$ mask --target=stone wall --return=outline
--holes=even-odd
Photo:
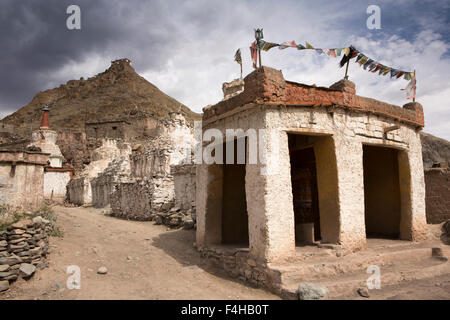
[[[427,222],[431,224],[438,224],[450,219],[450,169],[446,168],[430,168],[425,170],[426,201],[426,210]]]
[[[178,113],[172,113],[170,119],[163,123],[159,130],[158,136],[149,139],[140,149],[140,153],[132,155],[130,161],[131,173],[128,179],[124,179],[115,186],[110,196],[112,215],[121,218],[137,220],[154,220],[159,224],[166,224],[174,227],[184,225],[188,228],[194,227],[193,215],[195,216],[194,194],[195,196],[194,169],[191,165],[183,166],[184,161],[190,160],[194,142],[191,125],[187,124],[182,115]]]
[[[91,205],[93,200],[91,181],[108,168],[108,167],[115,159],[126,158],[131,154],[131,147],[125,143],[119,143],[118,141],[110,139],[103,139],[101,146],[93,151],[92,156],[92,161],[80,172],[71,180],[67,187],[68,198],[69,202],[78,205]]]
[[[175,192],[175,200],[174,207],[179,208],[184,212],[190,211],[195,214],[196,203],[195,205],[196,182],[195,179],[196,170],[196,166],[193,164],[184,164],[186,165],[171,166],[171,175],[173,176]]]
[[[91,186],[87,177],[78,177],[80,178],[75,178],[69,181],[67,185],[67,198],[68,202],[78,206],[87,205],[91,204],[92,195]]]
[[[52,229],[51,222],[39,216],[29,220],[23,220],[18,222],[7,228],[7,232],[0,232],[0,291],[6,291],[9,287],[9,283],[16,280],[18,277],[29,278],[34,274],[36,267],[43,268],[47,265],[45,261],[49,247],[49,235]]]
[[[116,185],[123,181],[127,182],[131,173],[130,160],[129,154],[130,150],[129,148],[123,155],[116,159],[111,162],[108,166],[103,172],[99,173],[97,177],[91,180],[92,196],[92,204],[94,207],[101,208],[110,205],[110,197],[115,188]]]

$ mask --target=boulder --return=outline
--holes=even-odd
[[[298,294],[299,300],[317,300],[322,298],[326,296],[328,292],[328,289],[324,286],[318,284],[306,282],[299,284]]]

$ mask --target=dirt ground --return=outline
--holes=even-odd
[[[49,267],[38,271],[29,281],[19,280],[12,284],[10,290],[0,294],[0,299],[38,299],[42,300],[57,299],[232,299],[236,300],[257,299],[279,299],[279,297],[261,289],[257,289],[229,277],[200,257],[193,245],[195,238],[195,232],[191,230],[171,230],[164,226],[156,225],[151,222],[139,222],[122,220],[105,215],[103,210],[91,208],[78,208],[54,207],[58,218],[57,224],[64,233],[62,238],[51,237],[50,244]],[[413,281],[398,285],[370,291],[370,299],[450,299],[450,277],[446,275],[430,279]],[[81,273],[81,290],[67,290],[66,283],[69,276],[66,272],[66,268],[72,265],[79,266]],[[363,299],[355,291],[354,295],[338,297],[342,299]],[[108,271],[106,275],[97,274],[98,267],[106,267]]]
[[[122,220],[104,215],[102,210],[90,208],[78,208],[54,207],[57,218],[57,225],[65,232],[62,238],[52,237],[50,241],[49,267],[38,271],[29,281],[19,280],[12,284],[8,291],[0,295],[0,299],[160,299],[279,299],[278,297],[263,290],[249,287],[230,278],[210,266],[205,259],[201,258],[193,245],[195,238],[195,232],[191,230],[168,230],[166,226],[156,225],[152,222],[139,222]],[[66,272],[66,268],[72,265],[79,265],[81,273],[81,290],[66,289],[66,281],[69,276]],[[106,275],[97,274],[98,267],[106,267],[108,271]]]

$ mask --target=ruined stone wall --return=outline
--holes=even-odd
[[[87,177],[78,177],[80,178],[75,178],[69,181],[67,185],[67,198],[69,202],[76,205],[81,206],[86,204],[87,205],[91,204],[92,199],[92,195],[91,186],[89,182]]]
[[[426,199],[426,212],[427,222],[431,224],[438,224],[450,219],[450,169],[446,168],[432,168],[425,170]]]
[[[131,153],[131,147],[125,143],[119,143],[115,140],[111,139],[104,139],[101,146],[93,151],[92,156],[92,161],[76,176],[71,180],[67,187],[68,196],[69,202],[78,205],[91,205],[93,200],[92,195],[92,190],[91,181],[107,169],[111,162],[120,158],[127,158]]]
[[[195,213],[196,206],[195,201],[196,185],[195,180],[196,166],[193,164],[187,164],[185,165],[171,166],[171,175],[173,176],[175,192],[175,201],[174,206],[185,212],[190,210]]]
[[[127,148],[120,157],[112,161],[104,171],[98,174],[99,175],[91,180],[92,196],[92,206],[99,208],[108,206],[110,203],[110,197],[115,188],[116,185],[123,181],[126,182],[129,180],[131,172],[130,161],[130,155],[131,149]]]
[[[110,197],[112,215],[122,218],[140,220],[154,220],[158,223],[162,223],[174,226],[183,225],[186,221],[186,226],[194,227],[194,222],[192,217],[195,207],[193,203],[194,190],[192,173],[194,169],[188,166],[176,168],[186,160],[190,160],[192,149],[194,143],[192,131],[192,127],[188,125],[180,114],[174,113],[171,119],[163,122],[159,129],[158,136],[148,140],[140,152],[131,156],[130,162],[131,174],[128,179],[124,179],[114,187]],[[182,194],[183,190],[193,193],[189,195]]]

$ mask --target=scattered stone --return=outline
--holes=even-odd
[[[9,243],[5,240],[1,240],[3,241],[0,241],[0,247],[6,247],[8,244]]]
[[[370,296],[369,292],[367,288],[359,288],[357,291],[360,296],[362,297],[369,298]]]
[[[447,261],[448,259],[449,258],[445,257],[443,251],[441,247],[433,247],[432,250],[432,257],[442,261]]]
[[[0,281],[0,292],[1,292],[5,291],[9,289],[9,281]]]
[[[4,265],[0,265],[0,272],[4,272],[8,270],[9,270],[9,265],[3,264]]]
[[[328,292],[328,289],[324,286],[317,284],[306,282],[299,284],[298,294],[299,298],[299,300],[317,300],[322,298],[326,296]]]
[[[256,267],[256,263],[255,260],[251,259],[248,259],[247,262],[248,265],[252,267]]]
[[[24,263],[20,265],[19,271],[20,271],[23,278],[28,278],[32,276],[35,272],[36,271],[36,267],[33,265],[28,263]]]
[[[107,274],[108,271],[106,267],[102,266],[103,267],[98,268],[97,273],[100,274]]]
[[[183,224],[183,228],[187,230],[189,230],[193,228],[194,228],[195,223],[194,222],[192,219],[186,219]]]

